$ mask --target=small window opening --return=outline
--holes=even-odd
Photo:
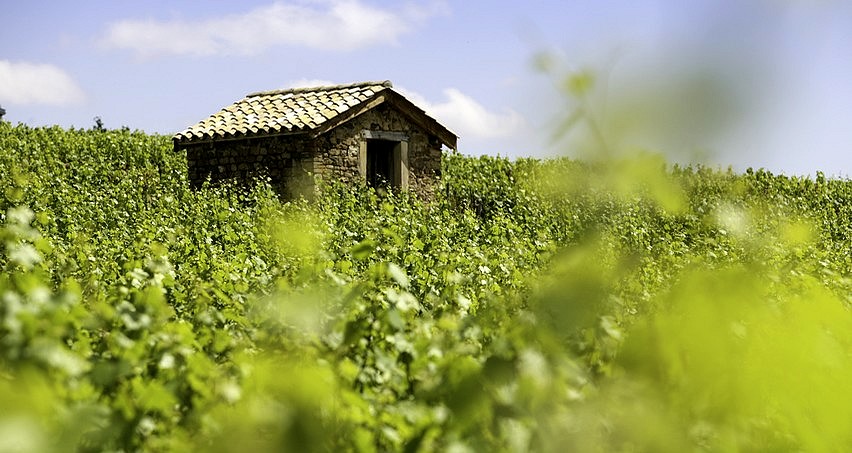
[[[366,178],[368,184],[373,187],[399,187],[398,178],[395,177],[395,169],[398,165],[395,161],[396,154],[395,151],[399,144],[397,141],[377,139],[371,139],[367,141]]]

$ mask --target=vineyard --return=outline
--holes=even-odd
[[[282,202],[263,179],[251,188],[220,186],[189,190],[185,155],[173,152],[170,138],[137,132],[38,128],[0,123],[0,451],[850,451],[852,437],[852,180],[774,175],[765,170],[729,171],[668,165],[658,156],[642,155],[602,161],[509,159],[448,154],[433,201],[322,180],[323,195],[313,201]]]

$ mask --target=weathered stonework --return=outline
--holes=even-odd
[[[215,142],[209,142],[186,147],[190,183],[194,187],[199,187],[206,181],[213,183],[231,180],[241,184],[249,184],[259,177],[269,178],[271,184],[283,197],[292,198],[309,192],[308,176],[314,172],[313,163],[315,154],[312,142],[303,137],[293,136],[277,136]]]
[[[186,149],[191,185],[198,187],[208,180],[214,183],[227,180],[247,183],[258,177],[268,177],[272,185],[286,198],[314,194],[314,177],[357,184],[367,183],[375,170],[368,166],[369,143],[381,142],[386,156],[372,159],[388,159],[376,165],[384,165],[394,187],[410,190],[425,198],[430,198],[441,172],[442,146],[455,147],[455,136],[391,89],[387,81],[383,85],[359,84],[302,90],[254,94],[216,115],[230,115],[230,134],[204,130],[202,138],[198,139],[197,126],[175,136],[175,147]],[[278,106],[283,99],[291,103],[299,95],[299,106],[312,102],[319,105],[314,110],[276,111],[277,119],[264,117],[268,126],[262,131],[257,130],[255,117],[262,117],[265,112],[257,110],[276,102]],[[342,90],[349,94],[349,105],[322,104],[307,96],[320,92],[322,101]],[[301,120],[304,125],[300,130],[267,131],[269,123]],[[258,104],[263,96],[273,99],[262,99],[262,105],[251,110],[242,105],[252,102]],[[224,124],[215,114],[207,122],[215,125]],[[371,89],[368,97],[354,90]],[[322,116],[317,116],[318,109],[325,107]],[[373,156],[379,156],[381,151],[372,150]],[[361,94],[354,102],[350,99]]]

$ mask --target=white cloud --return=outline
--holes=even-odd
[[[438,102],[432,102],[420,95],[401,88],[397,89],[407,98],[455,133],[464,138],[485,139],[503,138],[518,135],[527,129],[527,123],[523,116],[511,109],[505,108],[498,112],[490,111],[471,97],[454,88],[444,89],[445,100]]]
[[[144,56],[165,55],[188,55],[199,56],[222,55],[255,55],[275,46],[287,45],[326,50],[349,50],[382,44],[395,43],[398,37],[426,18],[424,11],[434,11],[434,15],[442,10],[408,9],[398,12],[362,4],[361,0],[325,0],[305,3],[278,2],[240,14],[205,20],[177,20],[167,21],[145,20],[126,20],[113,23],[108,28],[101,42],[109,48],[128,49]]]
[[[297,79],[289,82],[285,85],[287,89],[304,88],[314,87],[329,86],[338,85],[335,82],[323,79]]]
[[[82,101],[85,97],[83,92],[69,75],[54,65],[25,62],[13,62],[6,60],[0,60],[0,103],[19,104],[36,104],[65,105]]]

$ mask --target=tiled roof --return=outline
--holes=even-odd
[[[270,91],[253,93],[175,135],[174,140],[181,143],[199,140],[211,140],[273,134],[296,133],[314,130],[327,122],[372,98],[379,93],[392,87],[391,81],[374,81],[340,85]]]

